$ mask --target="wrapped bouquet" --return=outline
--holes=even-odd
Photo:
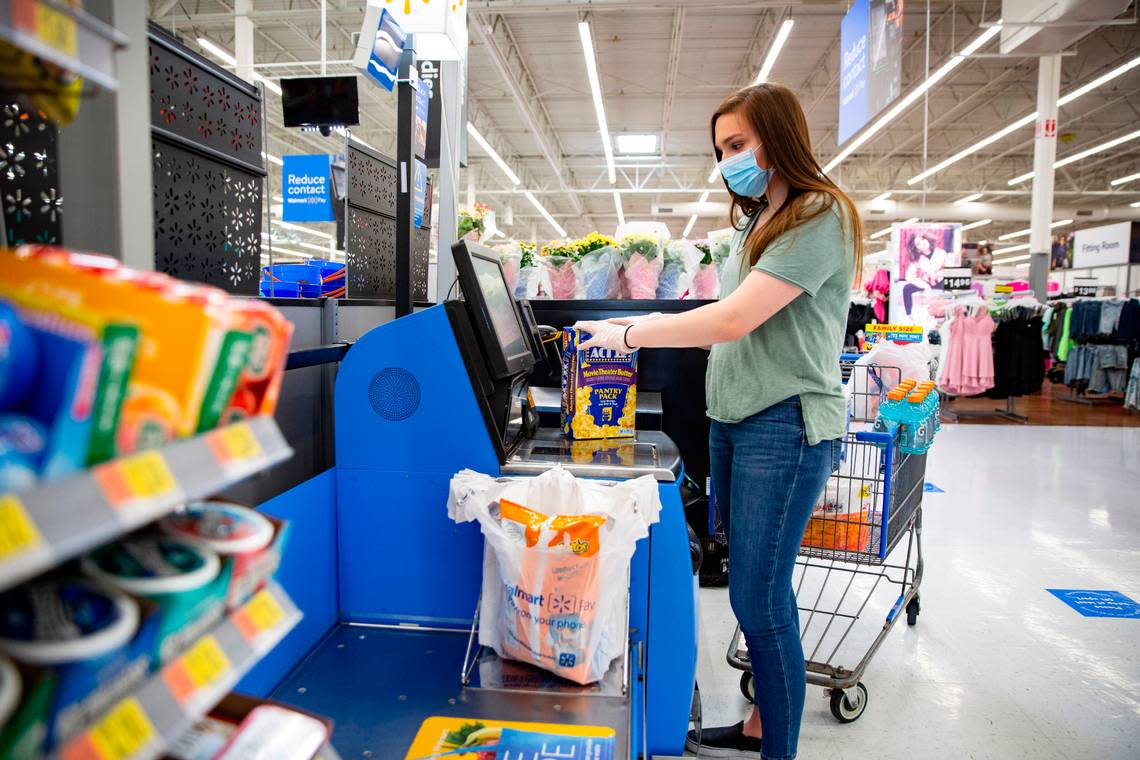
[[[595,232],[575,242],[578,249],[578,276],[576,297],[580,299],[603,300],[621,298],[621,288],[619,276],[621,258],[614,240]]]
[[[624,268],[626,295],[632,299],[652,299],[656,297],[659,277],[663,266],[663,258],[660,244],[656,238],[634,233],[623,238],[621,245]]]
[[[697,270],[691,286],[690,297],[694,299],[706,300],[715,299],[719,296],[719,285],[718,270],[713,260],[710,244],[708,240],[696,240],[694,244],[703,256],[697,266]]]
[[[541,264],[548,274],[551,288],[551,297],[555,299],[572,299],[576,297],[577,283],[577,272],[575,266],[578,256],[577,248],[571,243],[559,241],[553,241],[542,247],[540,257]]]
[[[702,257],[700,250],[688,240],[675,240],[669,242],[665,248],[662,270],[660,274],[656,295],[657,299],[680,299],[688,295],[696,273],[697,267]]]

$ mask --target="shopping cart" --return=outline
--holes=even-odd
[[[903,454],[897,436],[870,430],[884,395],[902,379],[899,368],[855,364],[855,356],[843,356],[841,362],[853,425],[845,436],[841,467],[831,475],[822,496],[824,509],[815,511],[805,532],[793,581],[800,606],[800,626],[808,683],[829,689],[831,712],[843,724],[858,719],[866,708],[869,694],[861,679],[867,666],[904,610],[908,625],[915,626],[920,609],[919,588],[923,572],[921,536],[921,505],[925,476],[926,454]],[[747,649],[738,625],[726,655],[730,665],[744,671],[740,691],[753,701],[754,686]],[[873,599],[890,607],[879,630],[858,624],[874,612]],[[853,666],[840,664],[847,656],[857,660]]]

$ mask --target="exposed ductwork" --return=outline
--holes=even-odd
[[[916,217],[923,219],[953,222],[965,222],[990,219],[996,222],[1016,222],[1028,225],[1030,220],[1030,207],[1001,204],[979,203],[958,204],[952,203],[920,203],[885,201],[876,202],[863,201],[855,203],[865,221],[879,220],[886,224]],[[1054,219],[1071,218],[1079,225],[1092,222],[1134,220],[1140,221],[1140,209],[1127,206],[1084,205],[1080,206],[1054,206]],[[727,218],[730,204],[724,202],[686,203],[657,203],[652,206],[652,215],[666,217],[686,217],[690,216]]]

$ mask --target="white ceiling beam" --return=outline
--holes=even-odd
[[[569,189],[572,176],[562,160],[564,152],[549,116],[546,112],[534,81],[505,20],[499,18],[489,27],[486,20],[469,16],[469,29],[473,30],[476,38],[488,51],[490,59],[513,98],[522,118],[532,131],[533,137],[555,174],[560,185],[564,187],[575,214],[581,216],[584,211],[580,201]],[[472,102],[478,102],[478,98],[472,97]]]
[[[662,109],[661,153],[663,157],[668,156],[669,142],[669,133],[671,126],[673,104],[676,92],[676,85],[679,66],[685,14],[685,7],[679,7],[674,10],[669,53],[666,70],[665,93]]]

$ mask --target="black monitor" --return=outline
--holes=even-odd
[[[333,77],[306,77],[280,79],[284,127],[325,126],[350,126],[359,124],[359,108],[356,76],[337,76]]]
[[[451,247],[459,281],[470,316],[484,350],[491,374],[498,379],[510,378],[529,371],[535,365],[535,356],[526,331],[530,329],[523,321],[503,273],[499,257],[495,252],[487,247],[460,240]]]

